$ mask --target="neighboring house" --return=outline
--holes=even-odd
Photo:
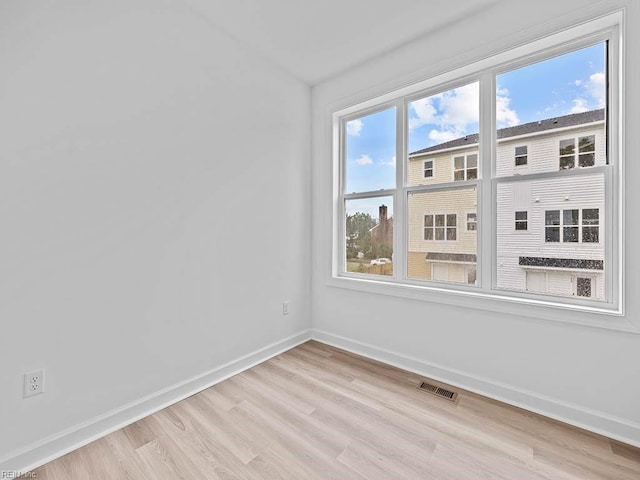
[[[372,244],[387,244],[391,246],[393,243],[393,218],[388,216],[387,206],[383,204],[379,208],[378,223],[370,229]]]
[[[604,110],[595,110],[501,129],[497,131],[496,176],[511,177],[515,181],[499,182],[497,192],[497,286],[504,289],[589,297],[604,299],[604,179],[602,174],[517,181],[519,175],[549,172],[573,168],[587,168],[606,163],[606,144]],[[464,283],[476,283],[477,232],[476,227],[477,193],[475,187],[414,193],[408,199],[409,231],[408,273],[410,278],[428,279]],[[476,133],[409,154],[408,185],[440,184],[476,178],[478,174],[478,136]]]

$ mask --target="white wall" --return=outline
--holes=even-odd
[[[310,89],[208,25],[204,19],[179,1],[135,0],[108,2],[0,1],[0,372],[0,469],[17,465],[10,458],[43,439],[60,434],[117,409],[309,328],[310,185]],[[22,373],[41,367],[46,368],[46,394],[22,400]],[[282,300],[290,300],[290,315],[282,316]]]
[[[473,389],[640,445],[640,339],[640,335],[560,323],[542,318],[535,318],[343,289],[329,284],[331,261],[331,112],[498,52],[520,42],[530,40],[622,5],[629,5],[627,19],[626,112],[626,204],[631,212],[626,218],[633,219],[632,208],[640,203],[640,191],[636,187],[640,179],[640,147],[636,133],[640,128],[640,99],[638,94],[640,50],[640,5],[634,1],[542,0],[537,2],[509,0],[481,14],[418,40],[313,88],[313,255],[312,304],[314,335],[320,339],[412,368]],[[637,294],[640,288],[640,251],[634,247],[640,234],[640,224],[629,220],[626,224],[627,257],[626,288],[627,316],[637,322],[640,318],[640,300]]]

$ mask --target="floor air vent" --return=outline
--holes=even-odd
[[[432,394],[446,399],[455,402],[458,394],[457,393],[435,385],[426,382],[422,382],[418,387],[420,389]]]

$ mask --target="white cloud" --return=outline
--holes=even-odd
[[[379,163],[380,165],[387,166],[395,167],[396,163],[396,156],[394,156],[388,161],[381,160]]]
[[[573,100],[573,106],[570,111],[572,114],[585,112],[589,111],[588,104],[587,100],[586,100],[582,98],[577,98]]]
[[[516,111],[510,108],[510,102],[509,91],[506,89],[498,89],[496,97],[496,119],[499,127],[508,127],[520,124],[520,121],[516,112]]]
[[[434,130],[429,131],[428,138],[437,143],[443,143],[457,138],[461,136],[458,132],[449,130]]]
[[[591,75],[588,80],[575,80],[574,84],[582,90],[582,93],[572,100],[572,107],[569,113],[579,113],[599,108],[604,108],[606,104],[606,77],[604,72],[598,72]]]
[[[587,92],[597,104],[599,108],[604,108],[606,103],[605,99],[606,85],[606,77],[604,72],[599,72],[591,75],[588,81],[585,86]]]
[[[346,129],[347,135],[354,136],[359,136],[363,126],[363,122],[359,119],[355,119],[346,123]]]
[[[370,165],[374,162],[373,161],[368,155],[361,155],[356,161],[357,164],[363,166]]]
[[[426,98],[412,102],[410,107],[414,115],[409,121],[410,130],[425,125],[433,125],[438,128],[432,128],[428,134],[428,138],[435,142],[439,143],[463,136],[467,134],[476,132],[479,119],[479,86],[477,82]]]

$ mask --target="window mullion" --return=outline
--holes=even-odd
[[[396,189],[394,197],[394,211],[393,248],[393,275],[396,280],[402,280],[406,279],[407,247],[407,241],[406,237],[407,233],[407,215],[406,211],[407,205],[407,194],[404,189],[406,182],[406,176],[407,140],[408,136],[407,127],[407,105],[403,98],[396,102]]]
[[[492,71],[485,71],[480,78],[480,111],[479,120],[480,168],[477,211],[478,215],[477,221],[478,241],[478,261],[477,265],[479,286],[484,290],[493,289],[495,261],[495,213],[492,208],[495,203],[495,196],[492,181],[494,174],[493,160],[495,153],[496,136],[495,129],[495,77]]]

